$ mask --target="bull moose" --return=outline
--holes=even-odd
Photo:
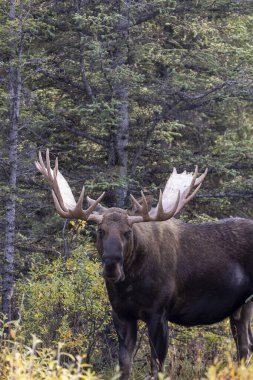
[[[112,309],[113,320],[117,333],[119,345],[119,360],[122,380],[130,377],[137,332],[137,320],[142,320],[147,324],[151,351],[151,376],[157,380],[159,370],[162,371],[168,347],[168,321],[187,326],[213,324],[229,317],[233,336],[236,343],[239,359],[249,360],[253,346],[253,339],[250,327],[252,308],[251,297],[253,293],[253,221],[242,218],[231,218],[220,221],[197,224],[187,224],[173,217],[193,198],[203,182],[207,171],[197,178],[197,167],[193,175],[185,172],[178,174],[175,169],[167,182],[164,192],[160,194],[157,207],[150,209],[143,194],[141,203],[131,196],[137,213],[130,216],[126,210],[119,208],[105,208],[100,203],[105,193],[96,200],[87,197],[88,207],[85,211],[82,207],[84,196],[84,187],[77,203],[66,180],[58,170],[57,158],[53,171],[50,166],[49,151],[46,151],[46,165],[39,153],[38,169],[47,179],[51,187],[56,210],[64,218],[77,218],[98,223],[97,240],[97,249],[102,259],[103,273]]]

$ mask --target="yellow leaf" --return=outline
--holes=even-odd
[[[16,332],[12,329],[10,329],[10,335],[13,340],[17,339],[16,338]]]

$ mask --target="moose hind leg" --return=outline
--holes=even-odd
[[[248,362],[252,354],[253,342],[251,329],[250,325],[251,317],[253,309],[253,304],[251,301],[243,305],[242,305],[240,309],[230,317],[230,322],[232,334],[236,344],[237,350],[238,361],[243,359]]]
[[[151,352],[151,375],[153,379],[158,379],[158,372],[163,372],[164,362],[167,354],[168,348],[168,323],[164,315],[155,315],[147,322],[149,337]]]
[[[248,333],[249,341],[251,346],[251,350],[253,353],[253,335],[251,329],[251,319],[253,312],[253,302],[251,301],[249,302],[247,303],[249,303],[248,310]]]
[[[137,320],[119,318],[117,314],[113,311],[113,320],[117,334],[118,338],[119,346],[119,360],[120,370],[121,374],[119,380],[127,380],[130,378],[133,359],[133,355],[137,337]]]

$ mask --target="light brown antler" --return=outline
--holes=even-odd
[[[180,197],[178,205],[176,211],[174,215],[178,214],[182,209],[196,194],[200,188],[208,171],[207,167],[205,171],[200,177],[197,178],[198,170],[198,166],[195,166],[195,173],[188,173],[185,171],[179,175],[174,167],[173,172],[170,177],[166,184],[163,194],[163,201],[162,201],[164,208],[171,207],[171,204],[174,204],[176,198],[179,190],[180,192]],[[197,188],[191,193],[195,186]]]
[[[56,157],[54,170],[51,167],[49,154],[49,150],[47,148],[46,153],[46,166],[42,158],[41,152],[39,152],[39,163],[37,160],[35,163],[36,167],[48,181],[52,189],[52,193],[55,206],[57,211],[59,215],[65,218],[71,218],[87,220],[92,220],[98,223],[102,219],[102,215],[93,215],[92,213],[102,199],[105,193],[104,193],[95,201],[89,206],[87,210],[83,210],[82,206],[85,193],[84,186],[79,197],[78,201],[76,202],[70,187],[67,181],[58,169],[58,160]]]
[[[140,222],[153,221],[162,221],[167,220],[178,214],[181,210],[196,194],[200,188],[207,173],[208,169],[197,179],[198,168],[196,165],[194,174],[184,172],[179,175],[174,167],[173,172],[168,180],[163,193],[160,191],[159,201],[157,206],[149,211],[149,210],[147,201],[142,191],[142,205],[131,195],[132,202],[138,210],[139,216],[128,216],[128,219],[131,224]],[[197,188],[190,195],[190,193],[195,186]]]
[[[156,208],[152,208],[149,212],[149,207],[147,201],[143,192],[141,192],[142,196],[142,201],[143,205],[142,205],[131,195],[132,202],[134,203],[138,210],[140,214],[140,216],[128,216],[128,221],[129,219],[130,224],[141,222],[154,221],[164,221],[170,219],[175,213],[176,209],[177,209],[180,198],[180,193],[178,190],[178,194],[176,199],[173,205],[172,204],[170,208],[165,209],[163,205],[163,194],[161,190],[160,192],[158,204]]]

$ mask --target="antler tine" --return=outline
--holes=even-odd
[[[52,194],[55,207],[58,214],[64,218],[69,218],[69,213],[68,211],[64,211],[61,206],[57,197],[55,194],[54,190],[52,190]]]
[[[141,192],[142,200],[143,204],[142,208],[142,212],[144,220],[149,220],[149,215],[148,204],[145,196],[142,190]]]
[[[103,198],[105,194],[105,192],[103,192],[95,201],[85,212],[87,218],[89,219],[91,216],[93,220],[94,218],[92,217],[98,218],[102,216],[98,215],[92,215],[92,213],[96,208],[97,206]]]
[[[198,179],[197,176],[198,170],[198,166],[196,165],[194,174],[193,175],[191,183],[187,191],[180,200],[177,210],[176,209],[176,214],[180,212],[183,207],[191,200],[193,199],[196,194],[199,190],[203,182],[203,181],[207,174],[208,170],[208,168],[207,167],[205,171]],[[195,187],[193,186],[197,186],[195,190],[194,190],[192,194],[190,194],[191,190]]]
[[[55,166],[53,170],[53,175],[55,179],[57,177],[58,169],[58,157],[56,157],[55,162]]]
[[[142,205],[136,200],[132,194],[130,194],[131,199],[134,204],[136,205],[137,209],[140,213],[143,220],[143,221],[147,221],[151,220],[150,217],[149,213],[149,209],[147,201],[145,196],[142,190],[141,193],[142,201],[143,205]],[[136,220],[139,218],[135,219]]]
[[[75,207],[72,209],[70,209],[68,210],[71,217],[79,219],[87,219],[86,216],[85,212],[82,208],[83,201],[84,197],[85,188],[83,187],[78,200]]]
[[[35,161],[35,165],[38,170],[45,176],[47,176],[47,171],[44,164],[41,153],[39,150],[39,162],[37,161]]]
[[[65,206],[64,202],[59,185],[57,180],[58,170],[58,158],[55,159],[55,166],[53,170],[53,174],[52,176],[51,169],[51,168],[49,156],[49,151],[48,148],[46,153],[47,155],[46,160],[47,158],[47,170],[50,174],[48,177],[48,179],[51,184],[54,191],[55,195],[58,199],[58,201],[62,210],[66,212],[68,212],[68,208],[66,207]]]
[[[194,191],[193,193],[188,196],[185,200],[185,204],[188,203],[192,198],[193,200],[193,198],[196,194],[200,188],[202,184],[201,182]]]
[[[200,177],[196,179],[196,181],[195,185],[199,185],[199,183],[202,183],[206,176],[208,172],[208,168],[206,168],[204,172]]]
[[[51,163],[50,162],[49,150],[47,147],[46,152],[46,165],[48,176],[49,181],[53,183],[54,181],[54,179],[52,175]]]
[[[35,164],[38,170],[42,173],[44,177],[46,177],[49,183],[52,187],[54,191],[54,195],[58,198],[58,201],[60,206],[63,211],[67,212],[68,210],[65,206],[57,180],[58,168],[58,158],[56,158],[55,162],[55,166],[53,170],[51,168],[49,153],[49,149],[47,149],[46,152],[46,167],[45,165],[42,156],[41,152],[39,150],[39,162],[36,161]]]
[[[186,193],[185,192],[185,197],[186,199],[189,193],[190,193],[193,188],[194,187],[198,172],[198,164],[197,166],[196,164],[195,169],[191,182],[191,183]],[[186,170],[184,173],[186,174]]]
[[[206,168],[204,173],[198,178],[196,180],[194,184],[196,185],[194,186],[198,185],[194,191],[191,195],[187,197],[186,202],[187,200],[187,204],[192,198],[193,200],[193,198],[199,190],[202,185],[203,181],[207,174],[208,170],[208,168]]]
[[[164,211],[162,203],[162,196],[163,194],[161,188],[159,194],[159,199],[157,209],[157,216],[163,216],[164,212]]]
[[[142,206],[141,205],[131,193],[130,196],[132,201],[136,206],[138,210],[138,211],[142,212]]]
[[[74,209],[68,210],[71,217],[79,219],[88,220],[94,210],[97,206],[100,201],[101,201],[105,194],[105,192],[103,192],[101,196],[96,200],[94,202],[87,210],[83,210],[82,206],[84,198],[85,190],[85,189],[83,186],[81,193]],[[96,220],[98,217],[99,216],[96,216]]]
[[[82,209],[82,206],[84,198],[85,191],[85,187],[83,186],[78,200],[76,205],[76,209]]]

